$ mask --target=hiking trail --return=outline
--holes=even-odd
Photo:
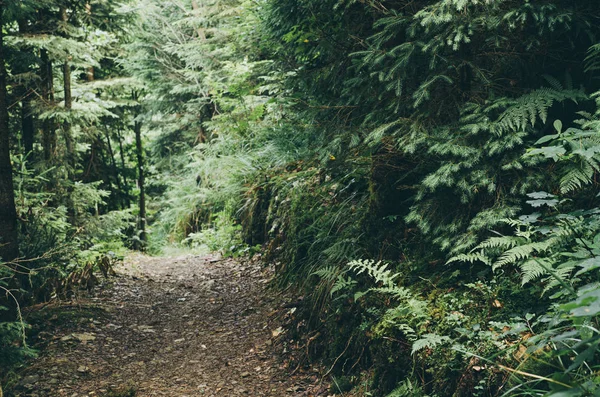
[[[327,389],[315,371],[295,373],[280,355],[285,346],[277,341],[283,330],[281,326],[281,298],[267,288],[273,272],[260,263],[222,258],[215,255],[166,258],[132,255],[118,269],[118,276],[108,280],[107,286],[96,288],[92,295],[75,299],[70,304],[60,303],[61,315],[50,317],[46,327],[38,332],[36,344],[41,354],[21,375],[21,380],[13,392],[15,396],[81,397],[86,396],[171,396],[175,397],[218,396],[270,396],[274,397],[327,396]],[[65,313],[72,312],[76,321],[66,324],[59,323]],[[37,311],[52,310],[44,306]]]

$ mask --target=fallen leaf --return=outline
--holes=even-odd
[[[282,327],[278,327],[278,328],[272,331],[272,336],[275,338],[282,334],[284,332]]]

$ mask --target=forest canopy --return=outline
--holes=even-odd
[[[600,7],[592,0],[42,0],[0,1],[0,363],[0,384],[17,364],[34,353],[27,345],[18,308],[39,302],[68,298],[74,289],[89,288],[95,270],[132,248],[156,255],[182,249],[233,256],[256,255],[277,266],[276,286],[304,297],[293,332],[296,339],[307,341],[307,359],[326,362],[340,394],[351,389],[363,396],[590,396],[599,394],[600,239],[599,174],[600,161]]]

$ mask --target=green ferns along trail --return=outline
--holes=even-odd
[[[276,270],[270,287],[295,295],[294,318],[284,336],[302,352],[295,374],[321,363],[332,393],[365,396],[591,396],[599,394],[600,232],[599,188],[600,152],[600,12],[594,0],[91,0],[0,0],[2,20],[0,50],[0,315],[0,385],[15,386],[25,365],[35,365],[37,352],[28,344],[33,332],[20,316],[30,307],[67,301],[98,283],[94,272],[106,272],[131,249],[157,255],[184,249],[200,253],[219,252],[225,257],[251,257],[257,253]]]

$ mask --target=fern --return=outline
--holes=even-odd
[[[504,252],[498,260],[494,263],[493,268],[495,269],[510,264],[515,264],[520,261],[530,258],[535,253],[545,253],[557,240],[555,239],[550,239],[542,241],[530,243],[516,246]]]
[[[560,175],[559,186],[562,194],[572,193],[584,186],[592,183],[595,173],[600,170],[600,139],[597,134],[598,126],[596,120],[590,119],[591,115],[584,115],[587,119],[575,121],[583,128],[570,128],[562,134],[561,130],[562,124],[558,119],[555,123],[555,127],[558,126],[558,134],[546,136],[538,140],[537,144],[551,143],[550,145],[530,150],[526,156],[543,156],[558,163],[558,171]]]
[[[539,259],[537,260],[528,260],[524,262],[521,266],[522,276],[522,285],[526,284],[548,275],[546,268],[539,264],[545,260],[548,266],[552,265],[545,259]]]
[[[414,342],[412,346],[411,355],[423,349],[428,348],[432,349],[441,344],[451,341],[451,338],[447,336],[441,336],[436,334],[428,333],[421,336],[421,338]]]
[[[588,72],[600,70],[600,44],[595,44],[588,49],[588,53],[585,59],[585,71]]]
[[[562,194],[570,193],[586,185],[591,183],[595,172],[597,169],[596,164],[592,164],[588,161],[581,161],[575,164],[571,162],[562,176],[560,180],[560,190]]]
[[[400,385],[393,390],[390,394],[386,395],[386,397],[419,397],[424,395],[421,389],[413,384],[409,379],[405,379]]]
[[[491,259],[482,252],[473,252],[465,254],[461,254],[451,257],[447,262],[448,264],[456,262],[470,263],[472,264],[477,262],[481,262],[487,265],[492,265]]]
[[[315,275],[317,276],[323,280],[331,282],[332,281],[336,280],[340,274],[340,271],[338,267],[334,266],[325,266],[313,272],[311,275]]]
[[[534,126],[539,118],[545,124],[548,114],[548,110],[554,103],[569,100],[576,103],[580,100],[586,99],[586,95],[580,90],[559,90],[547,88],[543,88],[534,91],[515,100],[512,106],[505,110],[499,119],[496,129],[497,134],[501,134],[511,130],[523,131],[530,126]]]
[[[392,287],[373,288],[369,290],[372,291],[384,294],[389,295],[398,300],[405,300],[409,299],[413,296],[412,292],[408,289],[403,287],[394,286]]]
[[[514,236],[503,236],[501,237],[491,237],[479,244],[474,250],[482,250],[495,248],[506,249],[510,249],[524,242],[523,238]]]
[[[355,260],[348,263],[349,268],[359,274],[365,273],[374,279],[376,283],[381,283],[383,286],[393,290],[397,287],[395,280],[401,275],[397,273],[395,274],[388,268],[389,264],[384,264],[380,261],[376,262],[372,260],[366,260],[358,259],[360,260]]]
[[[357,281],[352,279],[351,277],[344,278],[344,276],[343,275],[339,275],[331,288],[330,293],[331,296],[340,291],[350,290],[351,289],[355,286],[357,285]]]

